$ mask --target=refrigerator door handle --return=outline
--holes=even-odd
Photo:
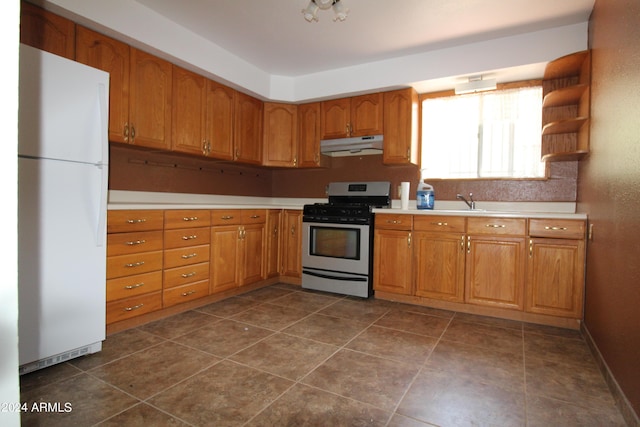
[[[108,111],[107,107],[108,103],[106,88],[104,84],[98,84],[99,117],[98,118],[99,122],[100,136],[103,149],[102,154],[102,158],[100,162],[97,166],[101,171],[101,177],[100,194],[98,216],[96,227],[96,246],[100,247],[104,246],[106,237],[106,221],[107,211],[108,189]]]

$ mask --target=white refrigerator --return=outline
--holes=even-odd
[[[108,179],[108,96],[109,74],[102,71],[20,44],[18,180],[18,281],[19,303],[19,361],[22,374],[100,350],[105,336],[106,223]]]

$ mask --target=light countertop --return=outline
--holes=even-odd
[[[109,190],[108,210],[115,210],[130,209],[134,210],[149,209],[302,209],[303,205],[317,203],[326,203],[327,199],[309,198],[282,198],[197,194],[129,191]],[[476,210],[470,211],[462,201],[450,201],[436,200],[434,210],[417,210],[415,200],[410,200],[408,210],[401,209],[400,200],[392,200],[392,207],[388,209],[374,209],[374,213],[384,213],[422,215],[490,216],[495,217],[512,217],[586,219],[586,214],[575,213],[576,204],[572,202],[490,202],[476,201]]]

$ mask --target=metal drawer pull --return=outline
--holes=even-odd
[[[181,277],[186,278],[192,277],[196,275],[198,273],[194,272],[189,272],[191,273],[185,273],[181,274]]]
[[[545,226],[545,230],[560,231],[564,231],[568,229],[566,227],[550,226]]]
[[[191,235],[187,236],[182,236],[182,240],[192,240],[197,238],[197,235]]]
[[[446,226],[449,224],[446,222],[431,222],[431,225],[442,226]]]
[[[260,218],[260,215],[253,215],[249,217],[252,219],[256,219]]]
[[[184,297],[186,297],[196,293],[196,291],[194,290],[190,290],[192,291],[185,292],[181,294]]]
[[[140,287],[144,286],[144,283],[136,283],[138,284],[128,285],[124,286],[124,289],[129,290],[135,289]]]
[[[129,268],[141,266],[145,264],[144,260],[139,262],[125,264],[125,267]]]
[[[181,255],[181,258],[184,259],[189,259],[197,256],[197,253],[190,253],[192,254],[187,254]]]
[[[400,220],[387,220],[387,223],[394,224],[402,224],[402,221]]]
[[[145,305],[142,303],[131,307],[125,307],[124,310],[125,311],[129,312],[135,310],[142,308]]]
[[[126,221],[127,223],[132,224],[142,223],[146,222],[146,219],[144,218],[140,219],[130,219]]]
[[[233,216],[229,215],[224,215],[226,216],[222,216],[221,219],[224,220],[230,220],[234,218]]]
[[[142,239],[142,240],[131,241],[127,241],[126,244],[127,245],[133,246],[134,245],[138,245],[146,243],[146,240]]]
[[[494,228],[504,228],[507,226],[503,224],[486,224],[485,227]]]
[[[196,216],[192,217],[182,217],[183,221],[197,221],[199,218]]]

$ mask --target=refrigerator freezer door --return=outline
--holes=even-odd
[[[101,201],[100,188],[103,178],[103,171],[99,166],[62,161],[19,158],[18,242],[19,268],[19,340],[21,365],[102,341],[105,337],[105,299],[106,249],[103,243],[106,235],[106,226],[100,220]]]
[[[109,74],[100,70],[21,44],[20,49],[20,74],[19,89],[20,93],[19,116],[19,145],[18,154],[22,156],[65,160],[89,163],[108,163],[107,125]]]

